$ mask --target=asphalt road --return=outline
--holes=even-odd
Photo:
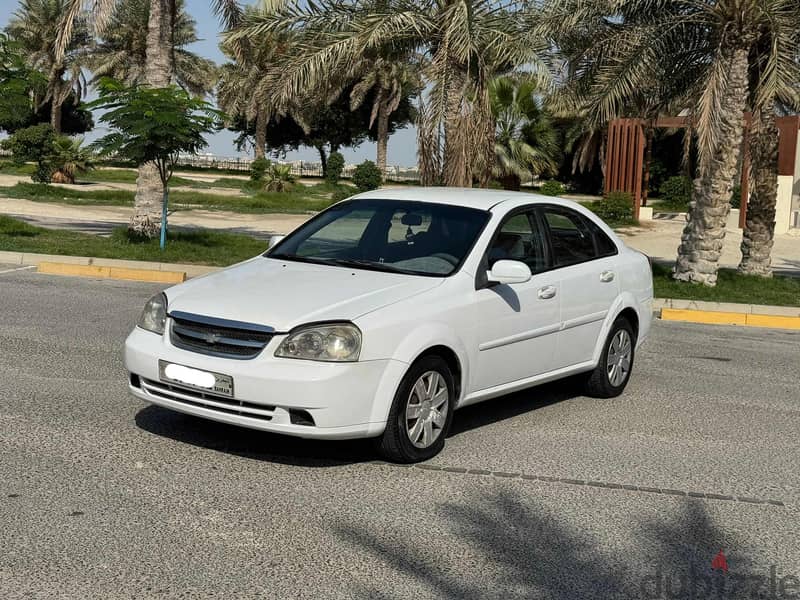
[[[641,353],[628,391],[616,400],[600,401],[580,396],[567,384],[553,384],[459,411],[445,451],[425,468],[395,466],[375,461],[368,442],[324,443],[290,439],[207,422],[140,403],[127,395],[121,356],[122,343],[146,299],[159,288],[153,285],[50,277],[0,266],[0,598],[665,598],[788,598],[800,590],[800,544],[797,539],[800,472],[800,333],[661,323]]]

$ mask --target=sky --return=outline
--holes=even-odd
[[[219,64],[226,60],[218,47],[219,23],[211,8],[212,0],[186,0],[186,10],[196,21],[199,41],[189,46],[190,50]],[[416,135],[414,129],[409,127],[394,134],[389,140],[388,153],[388,165],[416,166]],[[209,143],[208,152],[223,157],[239,157],[233,141],[237,134],[224,130],[207,138]],[[375,160],[375,143],[365,142],[355,149],[349,148],[340,150],[348,163],[356,163],[368,159]],[[0,0],[0,29],[4,29],[18,6],[17,0]],[[316,149],[303,148],[287,154],[287,160],[299,159],[313,161],[317,161],[319,157]],[[87,141],[91,141],[105,132],[96,127],[94,132],[86,135]]]

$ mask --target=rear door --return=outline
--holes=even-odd
[[[591,360],[605,318],[619,293],[619,279],[615,270],[617,249],[615,244],[588,218],[567,207],[546,204],[538,212],[547,231],[552,263],[557,278],[561,302],[561,329],[558,342],[559,353],[555,358],[555,368],[570,367]]]

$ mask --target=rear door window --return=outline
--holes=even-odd
[[[544,220],[547,225],[553,254],[553,267],[563,267],[588,261],[598,257],[593,233],[584,217],[578,213],[563,207],[545,207],[542,211]]]

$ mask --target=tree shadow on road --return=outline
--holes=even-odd
[[[668,507],[672,512],[660,519],[637,524],[642,534],[633,542],[642,553],[634,555],[608,551],[608,544],[566,523],[563,518],[535,502],[525,502],[516,494],[505,491],[485,495],[479,503],[441,505],[438,510],[447,528],[470,548],[468,555],[461,555],[457,564],[445,564],[420,534],[418,543],[386,541],[385,532],[375,533],[351,524],[338,525],[334,531],[348,544],[365,550],[394,572],[398,589],[374,589],[366,585],[355,592],[355,597],[388,598],[409,597],[408,590],[415,587],[415,597],[448,598],[543,598],[558,600],[605,598],[750,598],[763,597],[754,591],[753,584],[768,585],[769,569],[756,570],[744,556],[727,557],[730,573],[712,569],[712,562],[721,550],[740,547],[735,539],[716,524],[701,501],[685,499],[677,506],[670,501]],[[752,585],[744,586],[735,583],[749,577]],[[618,532],[608,532],[607,540],[615,541]]]

